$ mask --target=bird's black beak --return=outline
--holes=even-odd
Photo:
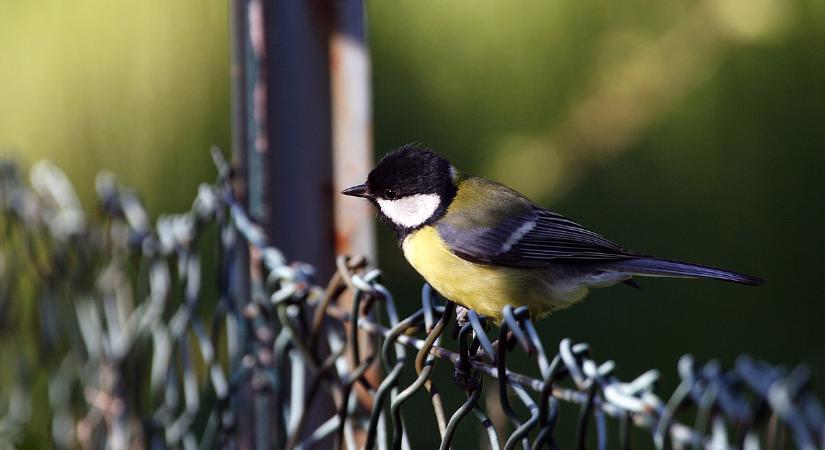
[[[342,191],[342,194],[350,196],[369,198],[370,196],[366,184],[362,184],[353,186]]]

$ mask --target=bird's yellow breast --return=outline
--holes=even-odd
[[[402,242],[402,249],[407,260],[425,279],[431,286],[448,299],[474,310],[478,313],[492,318],[498,323],[502,320],[502,308],[508,304],[515,307],[528,306],[533,317],[540,317],[547,314],[553,310],[565,307],[582,298],[588,289],[577,286],[565,286],[554,284],[551,275],[544,269],[527,269],[477,264],[460,258],[449,250],[433,226],[425,226],[409,234]]]

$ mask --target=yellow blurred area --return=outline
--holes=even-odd
[[[193,194],[193,181],[209,174],[208,146],[228,143],[228,41],[227,4],[222,1],[164,1],[46,0],[33,2],[5,1],[0,16],[0,53],[4,62],[0,66],[0,152],[19,154],[28,163],[47,157],[66,170],[87,202],[90,198],[94,174],[102,167],[118,173],[125,182],[138,186],[150,201],[157,200],[158,206],[178,206]],[[179,187],[174,176],[193,170],[199,175],[183,177],[191,183]]]

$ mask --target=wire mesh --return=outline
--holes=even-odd
[[[0,449],[21,444],[27,427],[33,426],[33,368],[45,367],[48,374],[48,411],[51,440],[55,448],[183,448],[188,450],[214,448],[297,449],[327,448],[408,449],[411,427],[422,433],[408,400],[427,391],[443,449],[451,448],[460,422],[475,419],[484,430],[480,437],[492,449],[555,449],[560,402],[578,406],[576,447],[607,448],[610,441],[631,449],[631,426],[643,431],[657,448],[727,449],[825,448],[825,412],[811,390],[811,374],[803,365],[789,371],[742,355],[730,369],[713,362],[699,364],[687,355],[678,362],[679,386],[666,400],[655,393],[656,369],[624,382],[614,375],[614,363],[592,360],[588,345],[564,338],[555,349],[546,351],[525,309],[504,308],[504,320],[497,331],[475,313],[444,301],[425,284],[418,311],[401,318],[379,272],[360,257],[338,257],[336,273],[324,288],[315,282],[310,265],[288,262],[231,196],[232,171],[217,150],[212,153],[219,172],[216,184],[202,184],[189,212],[162,216],[153,225],[136,194],[105,172],[95,180],[100,210],[94,219],[83,210],[67,177],[53,165],[39,162],[30,172],[30,186],[24,182],[17,164],[0,162],[0,214],[3,238],[0,254],[0,332],[22,350],[3,356],[10,380],[0,390]],[[247,246],[261,278],[242,290],[236,284],[251,282],[238,276],[236,251]],[[331,399],[335,409],[308,428],[311,406],[323,395]],[[529,377],[508,368],[515,352],[535,363],[540,377]],[[464,391],[467,400],[455,411],[445,411],[439,389]],[[451,365],[454,383],[438,386],[432,377],[438,359]],[[206,264],[203,247],[210,237],[217,241],[217,262]],[[385,370],[377,387],[363,374],[377,363]],[[441,346],[452,319],[455,352]],[[481,401],[491,392],[482,385],[493,385],[498,401]],[[412,381],[404,373],[410,366],[416,370]],[[491,418],[504,415],[506,424]],[[32,344],[21,336],[34,335]]]

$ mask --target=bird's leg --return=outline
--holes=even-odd
[[[469,314],[469,308],[457,304],[456,309],[456,320],[457,330],[460,330],[464,326],[469,323],[468,312]],[[458,331],[456,331],[454,337],[458,337],[457,336]]]

